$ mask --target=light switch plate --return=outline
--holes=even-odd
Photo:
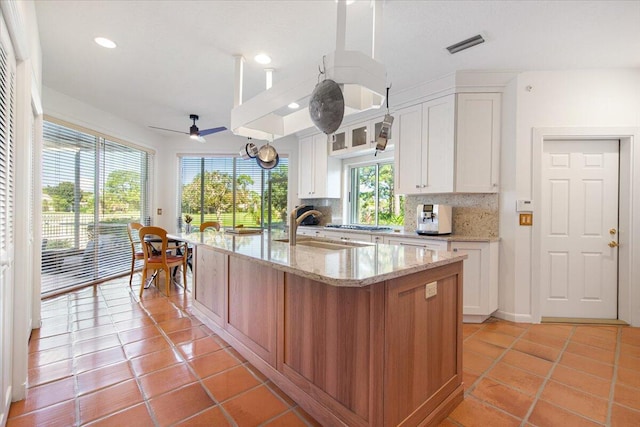
[[[430,283],[426,284],[425,289],[425,299],[428,299],[437,295],[437,281],[435,281]]]
[[[519,224],[522,226],[532,226],[532,222],[533,214],[531,213],[520,213],[519,216]]]
[[[157,215],[162,215],[162,208],[157,208]]]

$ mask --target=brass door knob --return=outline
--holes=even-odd
[[[615,235],[617,231],[615,228],[611,228],[609,231],[609,232],[611,235]]]
[[[617,242],[613,241],[612,241],[608,243],[608,246],[612,248],[618,247],[620,245]]]

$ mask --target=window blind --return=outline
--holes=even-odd
[[[55,123],[45,121],[43,126],[42,195],[42,293],[45,294],[84,284],[89,284],[129,272],[131,256],[126,226],[130,222],[150,223],[151,190],[150,183],[152,164],[152,155],[145,151]]]
[[[15,72],[9,65],[9,58],[4,48],[0,44],[0,256],[5,259],[12,255],[7,252],[12,251],[13,241],[14,180],[15,108]]]
[[[187,214],[193,217],[192,226],[196,227],[204,221],[217,221],[224,227],[234,227],[238,226],[266,228],[283,228],[286,222],[288,179],[288,158],[281,156],[277,167],[270,170],[261,169],[254,161],[231,156],[199,157],[190,157],[182,156],[180,160],[180,192],[177,223],[179,229],[184,226],[184,218]]]

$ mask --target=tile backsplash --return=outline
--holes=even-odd
[[[300,200],[300,205],[313,205],[315,209],[323,214],[318,225],[323,226],[330,223],[343,223],[342,216],[342,203],[341,199],[306,199],[301,201]]]
[[[477,194],[465,193],[463,194],[445,194],[406,196],[405,203],[405,218],[404,227],[406,231],[412,231],[416,229],[416,210],[418,204],[447,204],[452,206],[453,221],[452,230],[455,235],[478,237],[499,237],[499,194]],[[324,214],[319,225],[325,225],[329,223],[348,223],[348,218],[342,218],[343,201],[339,199],[305,199],[304,204],[311,205]]]
[[[499,237],[499,194],[474,194],[466,193],[464,194],[444,194],[407,196],[405,203],[405,231],[416,230],[416,212],[418,204],[446,204],[451,205],[453,218],[452,229],[453,234],[465,236],[482,237]]]

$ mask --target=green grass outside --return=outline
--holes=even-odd
[[[214,214],[204,214],[204,221],[217,221],[221,222],[222,227],[233,227],[233,213],[225,213],[221,215],[220,219]],[[247,213],[236,213],[236,226],[241,225],[248,227],[259,227],[260,225],[251,214]],[[193,218],[192,226],[199,227],[200,223],[200,214],[190,214]],[[273,224],[277,224],[279,221],[273,221]],[[187,213],[183,213],[183,220],[184,222],[184,217]]]

